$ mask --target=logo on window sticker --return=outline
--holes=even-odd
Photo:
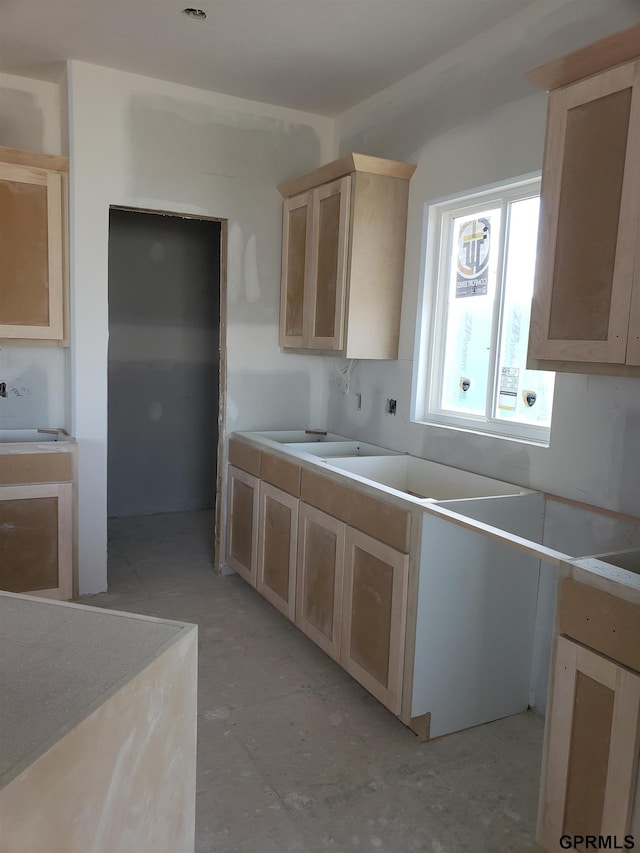
[[[456,298],[488,294],[488,270],[490,254],[491,236],[491,228],[490,221],[486,216],[465,221],[459,228],[457,252]]]
[[[534,405],[537,399],[537,393],[533,391],[523,391],[522,396],[524,402],[526,406],[531,407]]]
[[[459,382],[459,386],[462,391],[464,392],[468,391],[471,384],[471,379],[467,377],[461,377]]]

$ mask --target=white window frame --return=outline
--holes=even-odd
[[[417,316],[411,408],[411,418],[413,422],[548,447],[550,440],[550,427],[509,422],[492,416],[493,406],[498,390],[499,379],[497,370],[498,346],[501,339],[504,290],[503,274],[505,251],[499,259],[497,274],[499,293],[495,301],[492,329],[492,346],[487,394],[486,415],[458,414],[443,410],[438,406],[444,358],[444,337],[446,326],[446,308],[449,255],[446,251],[448,240],[446,225],[453,215],[472,214],[493,206],[502,206],[499,243],[503,244],[508,221],[507,212],[509,202],[540,194],[541,177],[539,172],[478,188],[469,192],[430,201],[424,207],[421,273],[421,284]]]

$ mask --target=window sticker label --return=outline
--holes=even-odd
[[[516,409],[520,369],[512,367],[502,367],[500,377],[499,400],[499,409],[512,411]]]
[[[485,217],[465,221],[459,228],[457,251],[456,290],[455,294],[456,298],[484,295],[488,293],[488,270],[490,254],[491,232],[490,220]]]

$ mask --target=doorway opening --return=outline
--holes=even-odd
[[[219,503],[221,474],[219,423],[223,422],[225,374],[224,306],[226,221],[157,211],[112,207],[109,216],[108,298],[109,304],[107,509],[109,524],[109,584],[113,575],[130,562],[126,548],[157,546],[158,566],[163,559],[206,560],[208,569],[217,560]]]

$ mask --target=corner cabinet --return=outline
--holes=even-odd
[[[409,180],[416,169],[414,165],[357,154],[351,154],[308,174],[280,185],[278,189],[284,199],[280,326],[280,346],[287,351],[340,355],[348,358],[397,359],[404,261]]]
[[[640,375],[640,118],[640,61],[619,62],[631,52],[640,58],[640,28],[636,27],[530,72],[529,79],[550,90],[546,144],[542,183],[538,251],[529,340],[529,367],[617,375]],[[613,67],[597,67],[604,56]]]
[[[574,568],[563,566],[558,607],[553,672],[542,771],[538,839],[548,851],[561,850],[561,836],[573,835],[616,836],[620,844],[627,834],[636,835],[640,830],[640,781],[638,776],[640,751],[640,606],[637,593],[626,599],[571,578]]]
[[[0,277],[2,281],[2,298],[0,302],[0,340],[61,344],[66,342],[67,258],[67,230],[66,226],[68,162],[66,158],[0,147],[0,224],[1,244]]]

